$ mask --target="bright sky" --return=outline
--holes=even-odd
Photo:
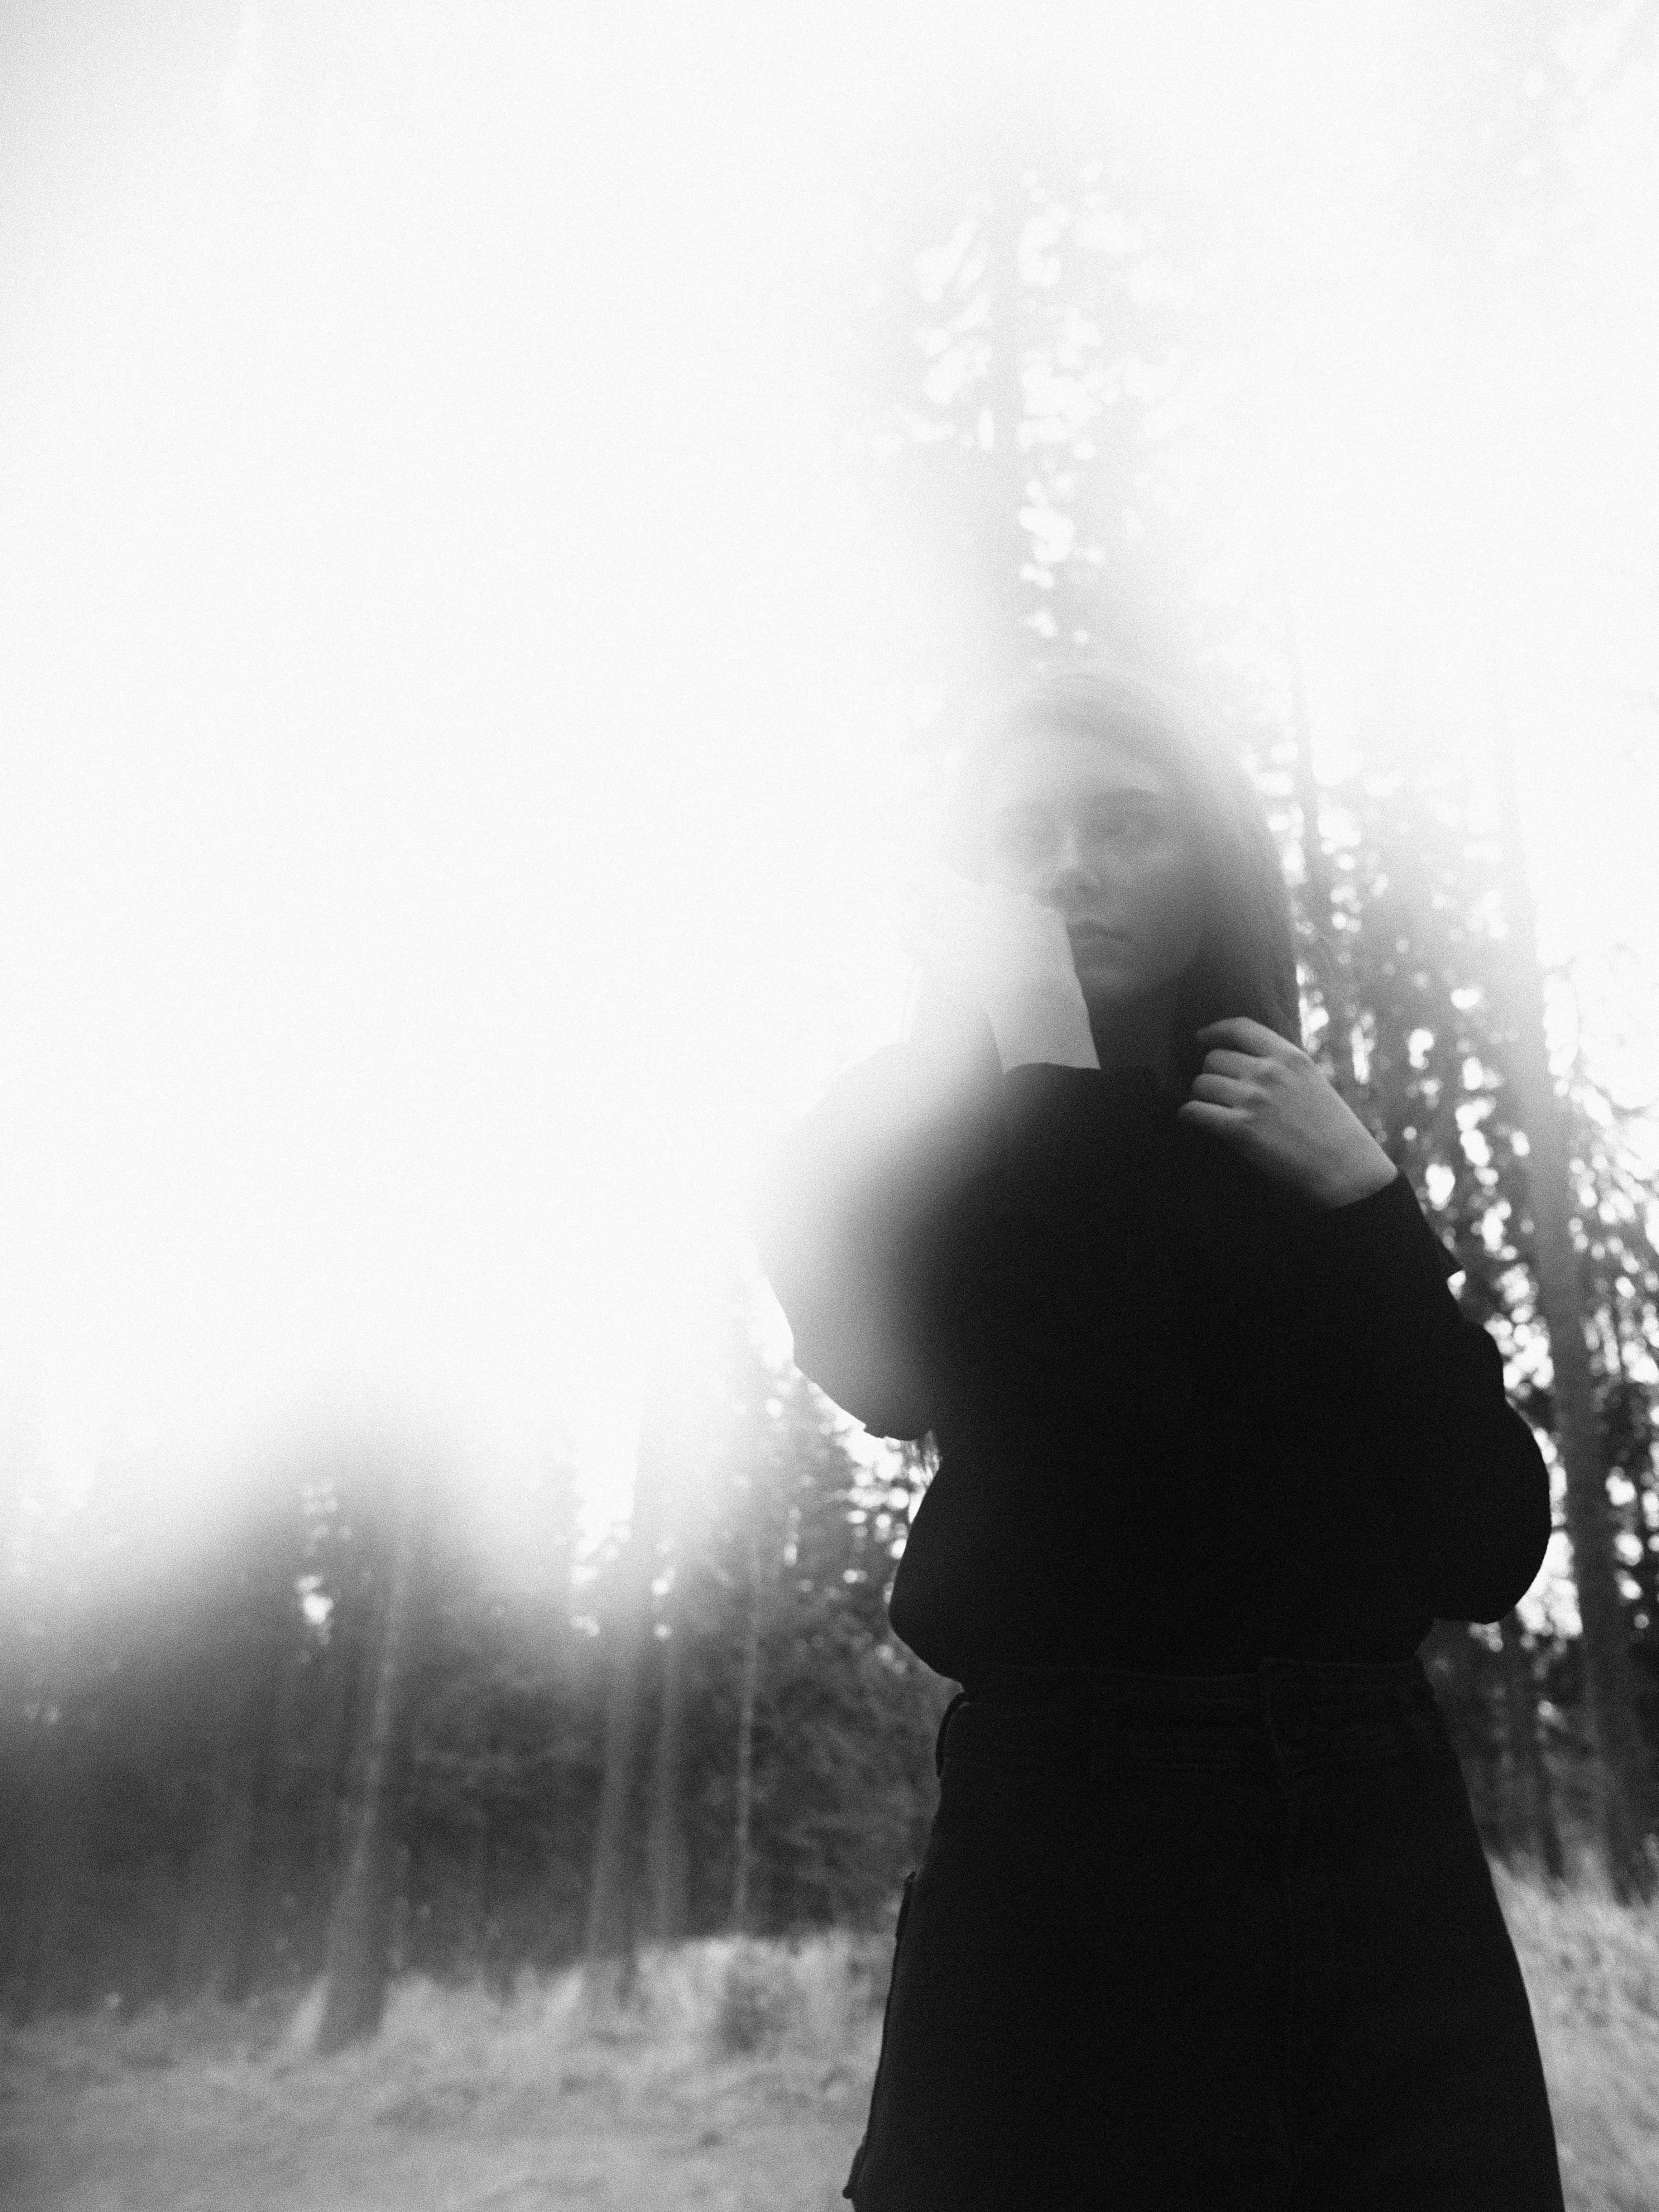
[[[167,1510],[186,1468],[224,1464],[310,1408],[382,1406],[439,1423],[487,1462],[570,1428],[602,1502],[623,1494],[640,1342],[705,1256],[761,1141],[839,1065],[895,1031],[905,975],[881,923],[879,887],[904,854],[891,737],[904,695],[871,643],[918,580],[872,539],[841,479],[857,296],[848,152],[870,119],[980,111],[1058,88],[1212,194],[1253,179],[1286,268],[1337,271],[1340,291],[1231,494],[1246,532],[1261,468],[1273,472],[1326,765],[1339,765],[1382,639],[1405,639],[1424,744],[1478,742],[1480,611],[1468,583],[1467,423],[1507,408],[1495,513],[1520,664],[1539,877],[1554,945],[1657,940],[1651,879],[1654,642],[1634,608],[1644,575],[1595,571],[1654,485],[1655,136],[1628,100],[1581,150],[1587,273],[1573,337],[1520,373],[1487,332],[1387,350],[1397,147],[1378,136],[1372,87],[1403,7],[1353,30],[1350,11],[1204,8],[840,7],[830,22],[748,7],[444,11],[360,4],[330,11],[177,8],[167,38],[123,13],[42,9],[4,34],[0,566],[6,807],[0,813],[0,1321],[5,1408],[60,1466],[118,1446]]]

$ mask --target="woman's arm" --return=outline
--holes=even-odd
[[[755,1190],[751,1222],[762,1263],[793,1331],[795,1364],[873,1433],[907,1439],[926,1433],[932,1421],[922,1345],[921,1309],[936,1230],[952,1199],[986,1159],[995,1134],[994,1103],[974,1094],[936,1056],[894,1044],[841,1076],[774,1153]]]
[[[1506,1400],[1500,1351],[1485,1329],[1465,1316],[1445,1285],[1453,1266],[1403,1177],[1309,1056],[1259,1022],[1241,1016],[1212,1023],[1198,1037],[1217,1039],[1179,1117],[1216,1138],[1308,1201],[1316,1299],[1339,1404],[1396,1471],[1401,1544],[1435,1618],[1496,1621],[1523,1595],[1540,1569],[1551,1531],[1548,1469],[1528,1425]]]
[[[1087,1012],[1061,916],[1032,897],[955,878],[935,885],[935,907],[918,921],[914,949],[924,960],[913,1041],[887,1048],[841,1077],[776,1152],[756,1194],[751,1222],[762,1261],[792,1327],[796,1365],[874,1433],[914,1439],[933,1424],[919,1324],[944,1225],[977,1170],[1005,1161],[1010,1137],[1044,1155],[1052,1133],[1012,1124],[1000,1075],[1100,1072]]]
[[[1329,1353],[1334,1398],[1347,1422],[1358,1426],[1370,1460],[1397,1483],[1397,1521],[1404,1555],[1415,1571],[1423,1600],[1436,1618],[1495,1622],[1525,1594],[1541,1567],[1552,1529],[1548,1467],[1527,1423],[1507,1401],[1501,1351],[1485,1328],[1465,1315],[1446,1284],[1454,1264],[1425,1218],[1404,1176],[1390,1182],[1349,1205],[1313,1211],[1311,1222],[1315,1296]]]

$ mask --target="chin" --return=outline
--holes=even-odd
[[[1139,977],[1121,972],[1103,973],[1088,971],[1080,974],[1079,980],[1085,1001],[1091,1011],[1119,1012],[1149,996],[1147,987]]]

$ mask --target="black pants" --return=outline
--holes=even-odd
[[[1415,1660],[1372,1666],[1268,1660],[1253,1674],[1193,1677],[1007,1669],[954,1701],[939,1732],[940,1801],[921,1867],[907,1881],[868,2129],[845,2190],[858,2212],[1563,2212],[1554,2130],[1528,2001],[1457,1763],[1426,1675]]]

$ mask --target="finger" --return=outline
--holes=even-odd
[[[1260,1068],[1261,1056],[1213,1047],[1206,1055],[1204,1066],[1206,1071],[1239,1079],[1252,1077]]]
[[[1175,1118],[1229,1140],[1236,1140],[1246,1125],[1245,1117],[1234,1109],[1217,1104],[1189,1099],[1176,1109]]]
[[[1192,1097],[1235,1109],[1244,1112],[1254,1102],[1255,1093],[1252,1087],[1234,1078],[1202,1071],[1195,1079],[1192,1088]]]
[[[1235,1016],[1223,1018],[1205,1025],[1193,1032],[1200,1042],[1215,1036],[1225,1044],[1253,1052],[1258,1056],[1278,1057],[1289,1049],[1287,1041],[1254,1017]]]

